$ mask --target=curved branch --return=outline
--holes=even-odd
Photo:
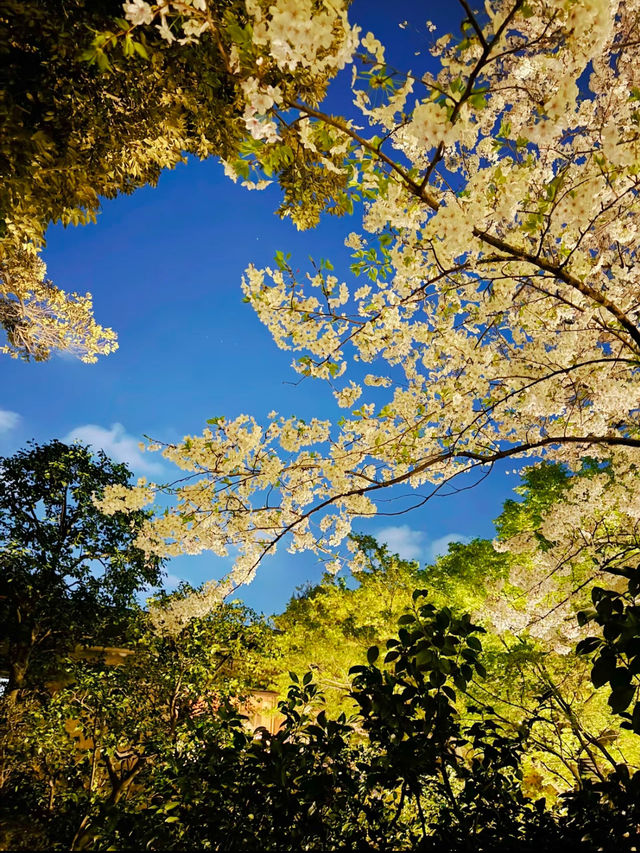
[[[432,454],[410,470],[387,481],[348,490],[329,497],[302,513],[294,520],[285,525],[264,547],[261,555],[253,564],[250,571],[256,568],[264,557],[277,546],[280,541],[306,519],[341,500],[354,496],[366,495],[407,481],[438,463],[456,459],[469,459],[477,465],[492,464],[503,459],[552,445],[572,444],[640,447],[640,439],[628,438],[621,436],[589,436],[550,436],[535,442],[528,442],[505,449],[484,454],[472,451],[458,451],[454,450]]]
[[[626,315],[623,311],[602,293],[570,273],[563,267],[521,248],[513,246],[504,240],[474,226],[472,233],[477,239],[499,250],[514,259],[529,263],[536,268],[549,273],[555,278],[578,291],[601,306],[616,319],[629,335],[640,351],[640,330]],[[347,134],[356,142],[383,162],[402,179],[409,191],[426,204],[434,212],[439,211],[441,206],[437,199],[421,184],[412,179],[408,171],[369,141],[350,128],[347,122],[333,117],[297,101],[286,101],[287,105],[319,120]]]
[[[579,279],[560,266],[520,248],[514,247],[503,240],[484,231],[474,228],[473,233],[475,237],[518,260],[528,262],[539,269],[549,273],[564,283],[577,290],[583,295],[600,305],[612,315],[628,333],[640,350],[640,331],[636,325],[632,323],[623,311],[603,294]]]

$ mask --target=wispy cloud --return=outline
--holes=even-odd
[[[467,543],[471,541],[470,537],[454,532],[447,533],[433,540],[429,539],[425,532],[411,528],[408,524],[395,526],[389,526],[378,530],[375,534],[376,539],[387,546],[392,553],[397,553],[402,559],[432,562],[438,557],[447,553],[449,544],[453,542]]]
[[[138,439],[127,433],[124,426],[119,423],[114,423],[109,430],[93,423],[77,427],[70,431],[63,440],[67,442],[78,441],[82,443],[91,445],[97,449],[101,449],[110,457],[118,462],[125,462],[135,473],[156,474],[162,471],[162,464],[140,450]]]
[[[375,535],[377,540],[382,543],[386,544],[390,551],[397,554],[402,558],[408,560],[418,560],[422,558],[424,552],[425,536],[422,531],[412,529],[409,525],[389,526],[378,530]]]
[[[18,413],[8,410],[0,409],[0,432],[7,432],[15,428],[21,419],[21,417]]]
[[[471,541],[471,537],[456,533],[448,533],[430,542],[426,550],[426,555],[427,560],[432,561],[438,557],[447,553],[449,544],[454,542],[461,543],[467,543]]]

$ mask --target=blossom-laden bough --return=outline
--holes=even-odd
[[[341,8],[325,14],[321,39],[305,47],[307,58],[319,66],[314,74],[307,65],[294,68],[294,57],[282,55],[270,85],[258,88],[263,47],[255,47],[261,38],[281,39],[288,15],[271,16],[267,35],[260,36],[259,22],[246,11],[244,0],[145,3],[125,2],[119,18],[114,0],[71,0],[63,5],[35,0],[6,0],[0,18],[0,52],[4,56],[3,96],[0,102],[1,150],[3,179],[0,188],[0,328],[7,335],[0,351],[24,359],[44,360],[56,352],[71,352],[90,362],[115,350],[115,333],[100,326],[93,317],[90,295],[69,294],[45,278],[40,254],[50,224],[77,225],[95,222],[103,201],[157,183],[161,172],[185,161],[187,154],[202,159],[217,155],[245,170],[243,155],[272,135],[269,122],[258,115],[283,97],[318,104],[337,69],[349,57],[351,48],[343,36],[352,30],[333,24],[347,19]],[[306,155],[304,170],[315,175],[316,188],[322,184],[321,206],[337,195],[342,176],[321,170],[322,153]],[[294,183],[293,151],[279,146],[275,168],[285,188]],[[306,202],[307,215],[317,219],[317,205]],[[316,39],[321,21],[316,17],[312,35]],[[299,16],[305,5],[288,4]],[[264,186],[262,178],[247,185]]]
[[[359,130],[353,118],[327,115],[315,101],[292,100],[274,81],[284,67],[316,73],[328,59],[309,44],[335,51],[335,68],[348,62],[359,36],[339,4],[279,0],[273,5],[246,3],[250,20],[228,61],[242,81],[247,102],[245,121],[255,143],[227,167],[235,175],[254,170],[260,181],[277,171],[286,190],[282,211],[306,226],[324,204],[322,179],[344,209],[363,201],[363,233],[349,235],[355,280],[344,283],[327,263],[300,279],[282,254],[273,269],[247,269],[243,293],[280,347],[296,353],[294,367],[303,377],[329,383],[346,414],[338,423],[273,416],[264,426],[247,416],[213,419],[201,435],[163,448],[163,455],[187,473],[172,489],[176,507],[148,526],[140,543],[164,553],[211,551],[239,553],[231,577],[212,594],[251,579],[260,561],[286,539],[290,550],[332,554],[350,533],[353,518],[375,514],[377,498],[399,483],[432,493],[466,471],[486,472],[503,459],[556,461],[576,472],[587,455],[594,461],[593,475],[576,480],[574,499],[545,521],[545,540],[569,551],[572,543],[598,551],[600,539],[624,528],[632,551],[637,551],[640,508],[637,489],[640,308],[638,253],[640,78],[640,4],[635,0],[490,0],[478,15],[463,1],[462,37],[442,36],[430,48],[434,68],[400,74],[386,65],[383,45],[368,33],[353,60],[353,100],[368,128]],[[142,484],[132,494],[111,494],[104,508],[151,500],[157,487]],[[315,207],[305,208],[304,182],[315,175]],[[294,12],[296,25],[286,30],[280,22]],[[286,187],[299,164],[298,185]]]

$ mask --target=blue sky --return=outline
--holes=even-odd
[[[141,454],[137,446],[144,434],[168,442],[201,431],[209,417],[246,412],[261,420],[271,409],[305,418],[333,415],[336,411],[329,389],[316,383],[295,384],[299,377],[290,369],[291,354],[279,351],[242,297],[239,281],[247,264],[270,264],[277,249],[292,252],[292,265],[304,267],[308,256],[332,258],[338,270],[346,268],[349,253],[342,244],[348,232],[359,229],[358,213],[345,221],[327,217],[315,231],[302,233],[272,213],[278,204],[278,191],[250,192],[229,182],[218,163],[193,161],[161,176],[159,185],[106,203],[95,227],[49,229],[44,257],[50,278],[64,290],[93,293],[96,319],[119,332],[119,351],[90,366],[64,355],[39,364],[4,359],[0,360],[0,455],[9,455],[33,438],[39,441],[81,439],[128,463],[135,473],[159,481],[172,478],[172,471],[157,454]],[[409,558],[425,561],[446,548],[448,538],[492,536],[492,523],[515,480],[497,471],[480,486],[453,496],[436,498],[420,510],[407,515],[370,519],[356,526],[377,536]],[[439,23],[438,15],[455,6],[410,2],[390,4],[355,1],[349,16],[390,44],[389,58],[400,67],[418,67],[427,16]],[[291,556],[280,551],[262,566],[255,581],[238,593],[249,605],[268,614],[283,607],[297,585],[320,578],[321,568],[312,554]],[[170,583],[181,577],[195,584],[223,574],[229,563],[208,555],[178,558],[169,565]],[[400,29],[397,25],[407,19],[410,26]]]

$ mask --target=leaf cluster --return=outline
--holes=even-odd
[[[148,556],[135,545],[137,534],[149,514],[144,511],[119,512],[107,517],[92,502],[109,485],[128,486],[130,473],[125,465],[113,462],[101,450],[94,456],[85,446],[64,444],[56,440],[42,446],[35,443],[11,457],[0,458],[0,571],[0,647],[9,679],[8,692],[45,680],[46,671],[57,665],[55,660],[79,643],[114,645],[127,630],[137,607],[135,593],[160,581],[162,560]]]
[[[602,636],[591,636],[581,640],[577,647],[578,653],[591,656],[592,661],[591,680],[596,688],[608,684],[610,689],[609,704],[613,713],[622,715],[626,720],[621,725],[640,735],[640,701],[638,695],[640,688],[640,568],[627,567],[615,570],[627,584],[621,589],[605,589],[601,587],[594,587],[591,594],[594,610],[579,612],[580,624],[596,623],[601,628]]]

